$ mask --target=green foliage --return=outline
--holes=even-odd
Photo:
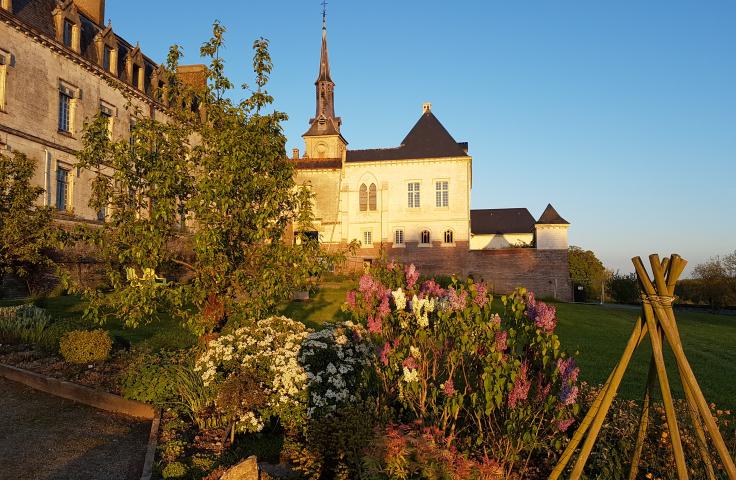
[[[32,273],[41,268],[49,268],[55,266],[50,256],[53,249],[59,246],[59,242],[62,237],[61,232],[52,221],[52,209],[48,207],[41,207],[36,204],[37,199],[45,192],[43,188],[32,185],[36,162],[22,153],[16,152],[11,156],[0,153],[0,281],[4,275],[13,274],[28,282]],[[29,290],[34,294],[33,285],[29,283]]]
[[[617,272],[611,276],[606,283],[606,293],[615,303],[630,304],[640,303],[641,299],[639,285],[636,273],[624,274]]]
[[[160,408],[170,406],[177,400],[178,390],[178,379],[171,367],[176,364],[176,358],[166,355],[158,355],[142,353],[135,356],[122,376],[121,385],[121,393],[126,398],[152,404]]]
[[[709,305],[714,309],[718,309],[725,306],[736,304],[736,252],[721,258],[716,256],[703,263],[696,265],[693,271],[694,286],[695,294],[699,300]]]
[[[60,353],[67,362],[78,364],[84,364],[103,361],[108,358],[112,347],[112,341],[108,333],[103,330],[83,331],[85,330],[74,330],[66,333],[61,337],[60,344]]]
[[[607,279],[609,275],[602,263],[595,255],[593,251],[583,249],[576,246],[570,246],[568,253],[568,262],[571,279],[574,284],[583,285],[588,293],[588,299],[600,299],[602,285]]]
[[[44,340],[48,325],[50,321],[50,317],[44,310],[29,304],[10,307],[0,307],[0,343],[31,343],[36,344]]]
[[[167,479],[173,478],[174,479],[179,478],[183,478],[187,473],[187,469],[186,465],[180,462],[171,462],[166,465],[162,471],[162,478]]]
[[[54,320],[45,330],[43,335],[39,343],[40,347],[46,352],[55,354],[60,352],[60,341],[65,333],[75,330],[84,330],[91,327],[90,323],[84,321],[80,318],[73,317]]]
[[[169,111],[171,118],[163,122],[140,115],[130,140],[110,141],[103,117],[86,126],[80,166],[98,172],[91,204],[94,208],[111,207],[109,220],[100,228],[86,230],[84,239],[95,244],[108,266],[108,274],[113,293],[87,292],[90,305],[86,315],[99,321],[118,315],[129,327],[160,320],[166,312],[199,334],[221,330],[227,323],[249,318],[263,318],[291,296],[292,292],[307,286],[310,278],[325,271],[332,262],[315,241],[304,241],[297,246],[283,236],[290,224],[299,232],[312,220],[310,192],[294,184],[292,165],[286,155],[282,122],[288,117],[280,112],[266,112],[273,100],[265,88],[273,67],[268,51],[268,41],[259,38],[254,44],[255,89],[246,88],[251,95],[238,103],[232,100],[232,84],[224,75],[224,63],[218,52],[224,47],[224,27],[215,22],[212,38],[202,46],[201,54],[210,60],[205,88],[195,90],[179,82],[175,74],[181,50],[172,47],[165,75],[169,82],[166,91],[168,105],[198,104],[200,110],[196,114],[187,109]],[[184,223],[194,227],[192,232],[185,232]]]

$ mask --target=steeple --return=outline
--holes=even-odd
[[[334,83],[331,78],[328,54],[325,2],[323,2],[322,42],[321,47],[319,73],[315,82],[316,94],[316,108],[315,117],[310,120],[310,128],[303,136],[307,144],[306,155],[312,157],[330,157],[335,158],[341,156],[347,144],[340,133],[341,121],[340,117],[335,116],[334,101]]]

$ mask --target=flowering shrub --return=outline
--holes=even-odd
[[[309,334],[302,344],[299,360],[307,375],[308,401],[308,417],[317,418],[334,411],[338,408],[358,401],[365,374],[364,368],[371,364],[372,351],[366,337],[366,329],[349,321],[327,326],[322,330]]]
[[[484,283],[454,279],[446,289],[432,280],[419,282],[419,273],[413,265],[406,266],[390,263],[361,277],[357,291],[348,293],[344,308],[359,322],[364,322],[378,352],[375,372],[384,398],[405,421],[419,420],[438,429],[448,443],[479,458],[498,462],[511,471],[518,460],[543,451],[561,449],[577,412],[578,370],[573,359],[563,352],[554,331],[556,324],[555,307],[537,300],[523,289],[501,298],[496,312],[492,309],[493,299]]]
[[[307,374],[297,360],[302,341],[310,334],[303,324],[281,316],[274,316],[240,328],[209,342],[207,350],[196,362],[195,371],[199,373],[205,385],[225,386],[226,393],[220,396],[221,405],[227,404],[224,413],[237,411],[237,430],[251,432],[260,431],[271,417],[277,417],[285,428],[294,429],[303,422],[305,414]],[[245,381],[244,372],[259,379],[265,398],[258,398],[254,405],[232,405],[233,392],[239,391]]]

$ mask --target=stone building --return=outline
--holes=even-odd
[[[104,221],[106,211],[93,211],[88,204],[93,173],[76,167],[76,154],[81,147],[81,134],[85,122],[99,113],[109,117],[110,135],[115,139],[127,138],[137,116],[142,115],[165,121],[167,108],[157,99],[163,86],[163,76],[160,67],[143,53],[140,46],[131,44],[116,34],[109,22],[105,24],[105,0],[0,0],[0,152],[20,151],[37,161],[34,183],[44,187],[46,192],[40,203],[55,207],[59,221]],[[180,66],[178,73],[184,81],[201,81],[204,65]]]
[[[334,87],[329,64],[326,27],[323,23],[319,73],[316,82],[316,113],[303,137],[306,147],[302,156],[296,148],[293,153],[297,184],[309,186],[314,195],[315,235],[326,246],[345,245],[356,239],[361,244],[355,263],[370,261],[380,256],[416,264],[426,273],[471,275],[484,278],[496,291],[505,292],[517,286],[527,286],[540,295],[568,299],[572,296],[567,261],[567,233],[569,225],[550,204],[536,221],[526,208],[471,210],[470,200],[473,181],[472,160],[466,142],[457,142],[434,115],[430,102],[424,104],[418,121],[397,147],[356,150],[349,149],[347,140],[341,134],[342,119],[335,114]]]

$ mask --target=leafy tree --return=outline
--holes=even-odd
[[[32,294],[34,289],[31,283],[32,274],[40,269],[53,267],[54,263],[50,255],[58,243],[61,237],[59,229],[52,222],[52,208],[37,206],[36,201],[46,191],[41,187],[32,185],[31,180],[35,170],[35,161],[20,152],[16,152],[11,156],[0,154],[0,282],[5,275],[13,274],[26,281],[29,290]]]
[[[605,268],[602,262],[595,256],[594,252],[575,246],[569,246],[568,261],[571,278],[574,284],[583,285],[588,293],[588,299],[600,299],[602,285],[611,274]]]
[[[714,309],[717,309],[727,305],[732,302],[736,302],[736,279],[729,270],[731,268],[728,262],[732,261],[731,255],[728,255],[726,260],[716,256],[703,263],[696,265],[693,271],[693,276],[697,281],[696,288],[699,294],[700,298]]]
[[[617,303],[632,304],[641,302],[640,291],[637,277],[635,273],[623,274],[617,272],[611,276],[606,283],[606,293]]]
[[[88,292],[91,302],[88,314],[100,321],[110,315],[121,315],[129,327],[155,320],[164,315],[173,315],[199,333],[221,329],[228,321],[238,323],[247,318],[261,318],[290,297],[294,290],[306,287],[310,277],[327,269],[333,259],[322,252],[317,242],[304,237],[298,246],[284,235],[290,225],[303,232],[311,218],[311,194],[294,184],[292,163],[287,159],[281,122],[287,118],[283,112],[267,111],[273,101],[266,88],[272,66],[265,38],[254,42],[255,89],[244,86],[251,94],[239,103],[231,100],[233,86],[223,73],[224,65],[219,55],[225,29],[215,22],[212,38],[201,47],[201,54],[210,59],[205,88],[195,90],[178,82],[175,74],[180,54],[178,47],[172,47],[166,67],[169,84],[166,91],[168,105],[198,105],[200,110],[170,109],[168,121],[141,118],[136,124],[132,141],[110,141],[102,117],[87,125],[81,159],[84,167],[99,171],[91,204],[96,208],[110,207],[109,221],[96,231],[88,232],[88,238],[97,244],[107,261],[113,293]]]

